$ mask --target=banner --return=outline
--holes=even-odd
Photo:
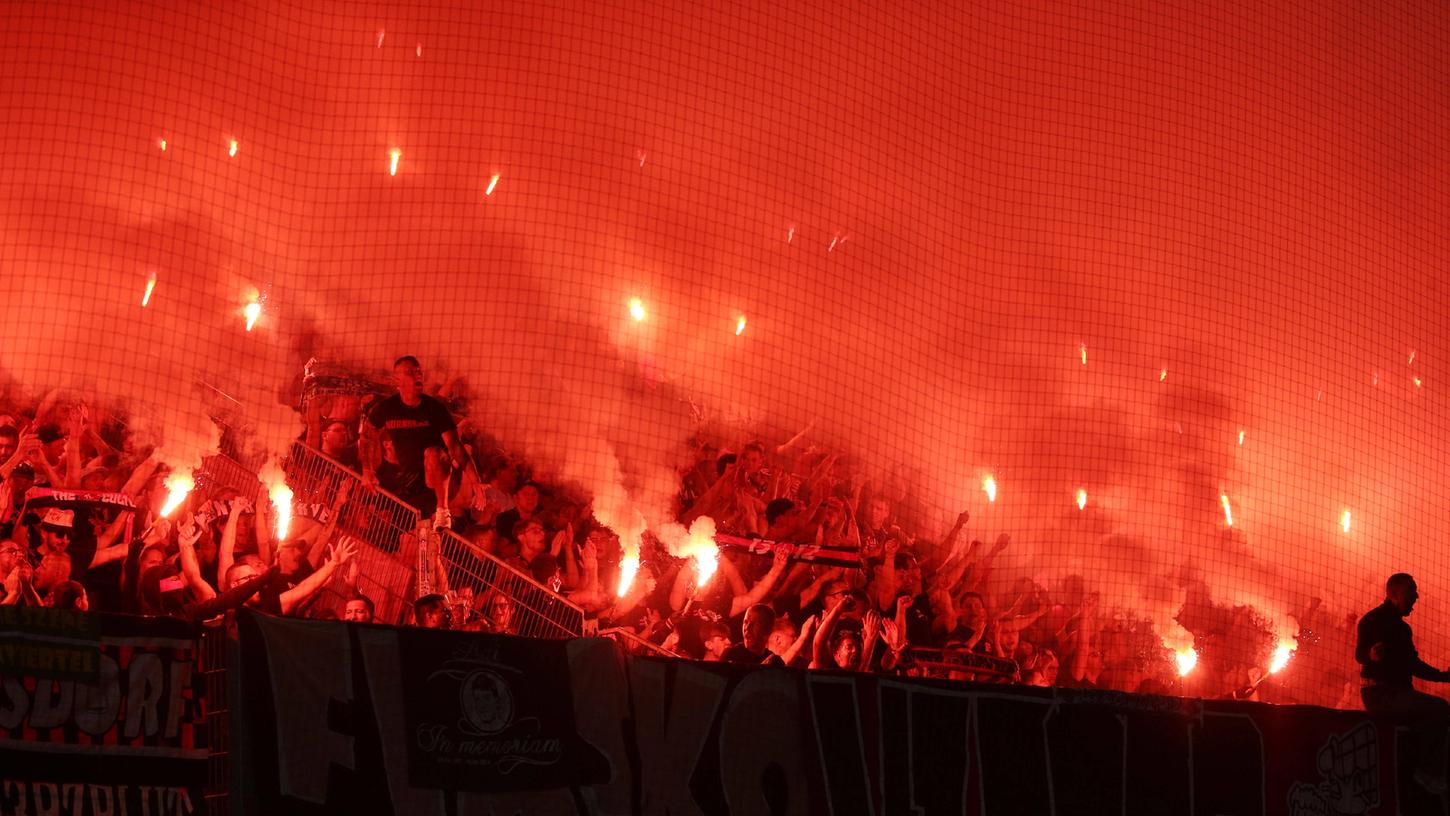
[[[198,627],[177,621],[6,607],[0,609],[0,814],[64,816],[115,814],[187,814],[201,811],[208,755],[196,668]]]
[[[293,813],[356,812],[412,814],[989,814],[1231,814],[1235,816],[1444,813],[1443,804],[1410,781],[1413,739],[1404,727],[1359,713],[1295,707],[775,669],[627,656],[603,638],[557,642],[270,618],[247,613],[241,623],[247,729],[235,746],[250,772],[233,794],[238,812]],[[452,751],[427,750],[440,722]],[[471,731],[496,741],[461,750]],[[438,671],[453,673],[436,689]]]

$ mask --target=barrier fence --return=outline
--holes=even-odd
[[[435,591],[446,591],[456,608],[468,603],[473,611],[496,631],[500,629],[526,637],[553,638],[579,637],[584,631],[584,610],[547,586],[473,546],[455,533],[448,531],[438,537],[436,574],[442,577],[447,584],[433,587]],[[495,609],[501,599],[507,599],[511,607],[508,623],[503,625],[493,618],[501,612]]]

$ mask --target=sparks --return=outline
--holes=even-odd
[[[1379,374],[1377,371],[1372,373],[1372,384],[1375,386],[1378,386]]]
[[[647,318],[647,313],[644,304],[639,298],[635,297],[629,300],[628,305],[629,315],[637,322],[642,322]]]
[[[395,148],[390,151],[390,176],[395,176],[397,172],[402,150]]]
[[[383,44],[385,36],[385,30],[379,30],[377,37],[376,43],[376,47],[381,48]]]
[[[837,245],[840,238],[839,233],[836,233],[832,238],[828,247],[828,253],[833,251]]]
[[[239,144],[237,140],[233,139],[229,143],[228,153],[229,157],[235,157],[238,151]]]
[[[637,150],[637,154],[636,156],[638,163],[638,167],[642,169],[644,167],[647,157],[647,151],[641,148]]]
[[[494,174],[491,178],[485,190],[485,196],[491,196],[498,183],[500,178],[500,174]]]
[[[740,315],[737,320],[735,332],[736,336],[742,335],[746,327],[747,321],[745,315]]]
[[[1411,350],[1409,356],[1407,364],[1413,364],[1416,358],[1416,351]]]
[[[244,307],[244,314],[246,319],[246,323],[245,327],[248,332],[252,331],[262,311],[262,306],[259,301],[253,300]]]
[[[1086,490],[1079,488],[1076,493],[1076,503],[1079,510],[1084,510],[1087,503],[1088,495]]]
[[[620,575],[617,596],[621,597],[625,596],[630,588],[639,569],[640,564],[638,552],[626,552],[620,561]]]
[[[1238,443],[1240,446],[1243,445],[1245,437],[1245,431],[1241,429],[1238,433]]]
[[[422,50],[421,43],[416,44],[415,52],[417,57],[421,58]]]
[[[1224,512],[1227,527],[1233,527],[1233,519],[1230,501],[1228,496],[1225,493],[1221,495],[1221,502]]]
[[[1348,508],[1341,513],[1340,524],[1344,533],[1347,534],[1350,532],[1351,524],[1351,512]]]
[[[1162,382],[1166,381],[1166,378],[1168,374],[1166,368],[1160,370],[1160,374],[1159,381]]]
[[[791,226],[788,230],[787,239],[787,243],[789,244],[793,242],[793,238],[796,230],[795,226]]]
[[[707,585],[716,571],[718,564],[718,548],[710,551],[700,550],[693,556],[697,572],[696,584],[697,588]]]
[[[1085,343],[1080,345],[1080,357],[1082,365],[1087,365],[1087,358],[1088,352]]]
[[[146,284],[141,302],[141,306],[144,308],[148,306],[157,282],[157,272],[151,271],[148,275]]]
[[[283,482],[279,481],[273,484],[269,490],[270,500],[276,512],[276,537],[279,542],[286,540],[290,529],[292,514],[293,491]]]
[[[997,485],[993,476],[989,475],[983,479],[982,486],[988,498],[989,502],[995,502],[997,494]]]
[[[158,139],[158,143],[159,149],[164,153],[167,149],[167,140],[163,138]]]
[[[160,511],[159,515],[164,518],[169,517],[185,500],[195,486],[194,478],[188,473],[175,473],[164,482],[169,492],[167,498]]]
[[[1189,648],[1174,652],[1178,671],[1180,677],[1184,677],[1191,672],[1198,662],[1198,655],[1194,649]]]
[[[1413,381],[1414,385],[1418,388],[1422,387],[1422,380],[1417,376],[1413,377]]]
[[[1296,650],[1293,646],[1286,643],[1281,643],[1277,648],[1268,669],[1269,674],[1277,673],[1286,667]]]

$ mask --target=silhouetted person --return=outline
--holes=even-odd
[[[1414,690],[1411,678],[1450,683],[1450,672],[1438,670],[1421,660],[1414,645],[1412,631],[1404,619],[1412,610],[1418,598],[1417,586],[1410,575],[1398,572],[1387,580],[1385,602],[1363,616],[1358,625],[1355,658],[1362,666],[1362,699],[1368,712],[1399,717],[1414,722],[1419,744],[1419,764],[1414,776],[1419,784],[1436,794],[1445,792],[1447,729],[1450,725],[1450,702]]]

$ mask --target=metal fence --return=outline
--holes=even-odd
[[[203,689],[204,713],[208,751],[207,781],[203,792],[206,813],[215,816],[228,812],[228,795],[230,779],[230,748],[232,741],[230,730],[230,710],[227,685],[227,628],[224,621],[216,620],[203,625],[198,644],[198,676]]]
[[[419,514],[415,509],[385,490],[368,490],[362,484],[361,475],[301,442],[296,442],[285,464],[288,486],[293,490],[294,512],[325,522],[333,512],[339,513],[338,530],[358,542],[358,591],[373,601],[377,622],[409,623],[419,545]],[[346,491],[346,502],[340,502],[339,491]]]
[[[226,490],[232,490],[248,500],[256,498],[260,483],[256,473],[223,454],[212,454],[202,457],[201,466],[195,473],[196,490],[208,498],[214,498]]]
[[[455,608],[454,618],[476,619],[485,628],[529,637],[552,638],[580,637],[584,630],[584,611],[549,587],[491,555],[476,548],[455,533],[448,531],[439,536],[428,536],[430,548],[436,541],[436,560],[430,573],[420,570],[420,581],[433,579],[432,591],[448,591],[450,602]],[[511,605],[508,623],[501,626],[493,606],[499,599],[506,599]]]

